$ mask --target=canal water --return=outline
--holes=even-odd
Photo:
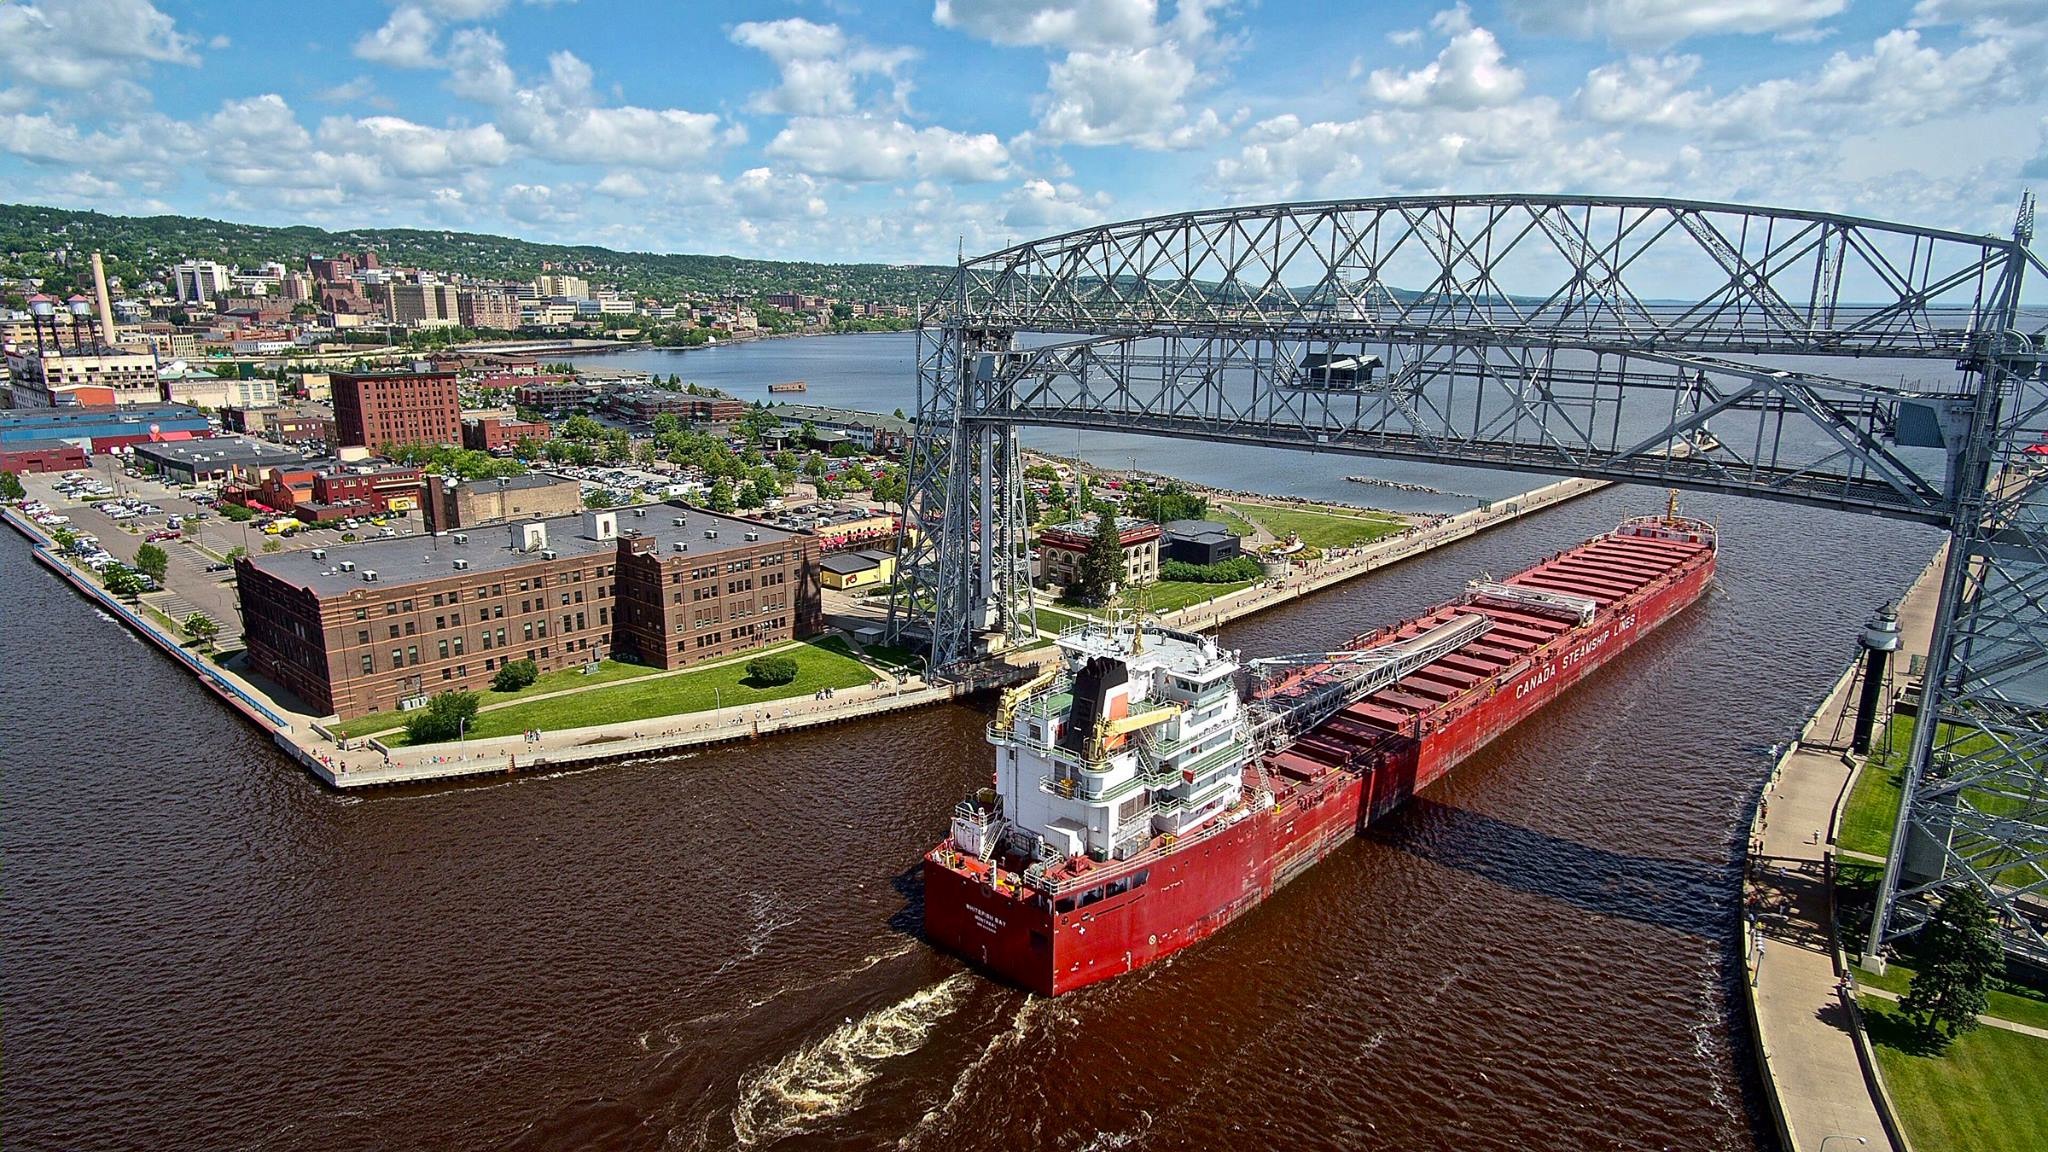
[[[1736,949],[1738,852],[1771,743],[1790,737],[1847,661],[1866,614],[1909,584],[1939,543],[1931,530],[1786,506],[1698,497],[1688,509],[1720,520],[1725,542],[1718,583],[1703,600],[1220,936],[1137,975],[1048,1002],[987,981],[921,943],[917,857],[944,833],[949,808],[990,774],[981,710],[957,706],[745,746],[560,774],[343,796],[322,789],[170,664],[36,567],[12,533],[0,538],[0,604],[9,658],[0,662],[1,987],[8,1142],[14,1149],[876,1148],[1751,1149],[1770,1145],[1741,1018]],[[1662,502],[1661,492],[1614,488],[1225,629],[1250,656],[1317,648],[1424,608],[1484,571],[1500,576]]]

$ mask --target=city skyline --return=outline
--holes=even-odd
[[[1232,203],[1445,191],[1577,192],[1688,196],[1842,211],[1967,230],[2004,231],[2021,187],[2048,179],[2048,6],[2036,0],[1935,0],[1882,4],[1827,0],[1586,0],[1401,6],[1335,21],[1313,5],[1131,0],[946,0],[908,5],[736,4],[713,19],[661,5],[432,0],[294,13],[292,21],[245,21],[224,10],[142,0],[41,1],[0,10],[0,199],[129,214],[178,213],[254,223],[439,228],[626,249],[836,261],[935,262],[1093,223]]]

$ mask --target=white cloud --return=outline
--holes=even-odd
[[[1032,235],[1073,230],[1103,221],[1111,199],[1105,194],[1089,195],[1071,183],[1055,183],[1042,179],[1032,179],[1024,182],[1005,196],[1001,224]]]
[[[1531,30],[1606,39],[1619,44],[1647,47],[1667,45],[1698,35],[1779,33],[1804,29],[1846,10],[1849,0],[1507,0],[1506,9],[1520,26]]]
[[[997,44],[1053,47],[1072,50],[1143,46],[1156,38],[1157,0],[937,0],[933,19],[939,24]]]
[[[1369,90],[1378,99],[1386,103],[1413,106],[1437,106],[1467,109],[1502,105],[1513,101],[1522,93],[1526,79],[1521,71],[1508,65],[1498,42],[1490,31],[1471,22],[1469,11],[1462,3],[1434,18],[1432,28],[1450,38],[1437,57],[1423,68],[1405,73],[1394,70],[1377,70],[1370,75]]]
[[[796,117],[766,146],[766,154],[787,160],[807,173],[858,182],[894,180],[912,176],[964,183],[1002,179],[1008,175],[1009,155],[1003,143],[992,134],[967,134],[940,127],[916,128],[900,121],[862,117]]]
[[[438,64],[433,52],[433,45],[439,31],[439,23],[419,7],[407,4],[394,9],[383,25],[359,39],[354,48],[355,55],[371,62],[402,68],[430,68]]]
[[[636,176],[630,172],[618,171],[609,173],[599,180],[594,186],[594,190],[602,194],[625,199],[641,199],[651,194],[649,188]]]
[[[546,158],[571,163],[675,169],[700,163],[721,146],[741,142],[745,133],[736,126],[724,129],[718,115],[671,108],[656,109],[630,105],[607,106],[595,95],[593,69],[573,53],[562,51],[550,55],[547,79],[523,85],[506,62],[502,42],[485,29],[464,29],[451,38],[447,61],[453,91],[494,107],[506,138]]]
[[[505,164],[511,157],[510,144],[493,124],[461,129],[432,128],[395,117],[375,116],[361,119],[334,117],[323,120],[318,133],[320,141],[327,148],[372,158],[390,172],[403,176],[434,176]]]
[[[863,79],[878,78],[891,82],[893,102],[900,108],[907,102],[909,86],[899,70],[917,56],[908,48],[877,48],[845,35],[839,27],[796,18],[766,22],[750,22],[737,25],[730,34],[734,43],[763,52],[776,64],[781,78],[778,88],[756,94],[748,103],[753,110],[788,115],[841,115],[853,112],[858,105],[858,90]]]
[[[827,215],[828,207],[817,181],[807,175],[777,173],[767,167],[756,167],[746,171],[730,183],[728,191],[736,210],[752,220],[782,220],[803,217],[818,218]]]
[[[1823,136],[1909,125],[2022,97],[2028,85],[2015,69],[2011,44],[1990,38],[1964,44],[1948,52],[1923,44],[1917,31],[1902,29],[1883,34],[1862,54],[1838,50],[1812,75],[1763,80],[1720,95],[1706,87],[1686,87],[1703,66],[1699,56],[1634,57],[1592,70],[1578,95],[1578,106],[1590,120],[1604,124],[1646,126],[1685,132],[1701,138],[1737,141]]]
[[[174,20],[146,0],[40,0],[34,3],[0,3],[0,73],[13,80],[69,89],[87,89],[126,79],[140,64],[161,63],[196,65],[199,61],[193,38],[178,31]]]

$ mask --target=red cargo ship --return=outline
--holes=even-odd
[[[1086,626],[1060,636],[1063,664],[1005,697],[987,734],[997,749],[995,783],[955,809],[951,836],[925,857],[925,928],[932,941],[999,976],[1041,994],[1057,995],[1143,966],[1214,933],[1699,597],[1715,572],[1715,528],[1677,514],[1675,499],[1664,515],[1638,518],[1502,581],[1474,580],[1461,597],[1408,622],[1357,637],[1340,651],[1241,663],[1212,638],[1134,623]]]

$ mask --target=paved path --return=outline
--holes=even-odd
[[[1875,1149],[1892,1147],[1860,1063],[1833,950],[1832,913],[1826,858],[1833,848],[1828,834],[1852,774],[1852,763],[1836,748],[1796,744],[1779,764],[1763,799],[1750,852],[1750,876],[1746,895],[1756,926],[1755,942],[1745,960],[1768,1089],[1775,1094],[1793,1152],[1814,1152],[1829,1136],[1860,1137]],[[1927,650],[1941,571],[1937,561],[1911,589],[1901,606],[1902,647],[1892,658],[1900,672]],[[1851,702],[1852,675],[1842,677],[1802,733],[1802,740],[1826,741],[1849,730],[1842,719]],[[1838,1149],[1853,1140],[1832,1141]]]
[[[1984,1014],[1977,1017],[1980,1024],[2042,1039],[2048,1039],[2048,1030],[1995,1016]],[[1899,995],[1888,990],[1867,986],[1858,986],[1856,990],[1860,994],[1896,1003],[1903,999]]]

